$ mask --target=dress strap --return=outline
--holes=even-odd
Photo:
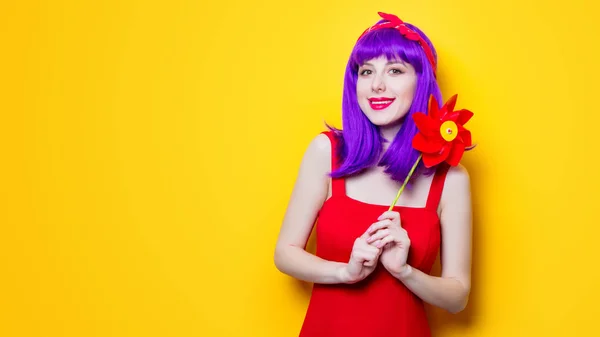
[[[329,137],[331,144],[331,171],[333,171],[339,167],[339,159],[337,154],[338,146],[338,142],[337,138],[332,131],[321,132]],[[345,186],[345,178],[331,178],[332,184],[332,196],[339,195],[346,195]]]
[[[445,163],[441,163],[437,168],[433,179],[431,184],[427,202],[426,208],[436,211],[441,198],[444,186],[446,176],[450,166]]]

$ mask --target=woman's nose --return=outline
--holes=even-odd
[[[375,92],[383,92],[385,89],[385,85],[383,79],[379,76],[375,76],[372,83],[372,91]]]

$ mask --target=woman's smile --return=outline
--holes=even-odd
[[[370,107],[374,110],[382,110],[388,107],[394,102],[395,98],[381,97],[372,97],[368,99],[369,101]]]

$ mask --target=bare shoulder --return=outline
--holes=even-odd
[[[461,164],[455,166],[451,166],[448,171],[446,179],[446,184],[450,189],[455,188],[464,188],[470,186],[470,178],[468,170]]]
[[[468,170],[461,164],[450,167],[447,173],[444,185],[444,187],[441,199],[441,206],[453,204],[462,200],[470,200],[470,176]]]
[[[330,161],[332,148],[330,139],[326,134],[320,133],[312,139],[308,146],[304,155],[303,164],[312,166],[317,167],[321,170],[330,170]]]
[[[331,153],[332,149],[331,146],[331,142],[328,136],[320,132],[320,134],[313,138],[308,147],[307,151],[316,156],[330,158]]]

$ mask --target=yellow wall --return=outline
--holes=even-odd
[[[272,263],[273,248],[302,153],[326,120],[340,126],[340,100],[344,63],[358,35],[377,19],[377,10],[395,13],[422,28],[433,40],[440,54],[440,79],[445,99],[458,92],[458,106],[476,112],[469,126],[479,146],[463,158],[472,176],[475,222],[473,293],[468,309],[455,317],[432,309],[432,324],[437,336],[558,336],[595,334],[599,300],[597,194],[600,184],[595,164],[600,148],[598,106],[598,8],[589,1],[444,1],[305,1],[299,2],[191,1],[7,1],[0,5],[0,114],[0,222],[3,230],[0,236],[0,336],[295,336],[301,324],[311,288],[279,273]]]

